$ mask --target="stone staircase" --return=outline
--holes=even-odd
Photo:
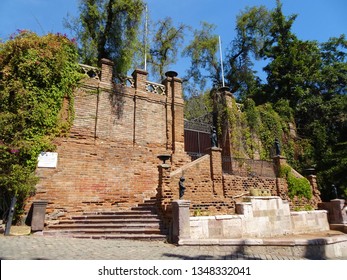
[[[116,212],[108,212],[84,213],[79,216],[74,216],[67,220],[62,220],[57,224],[48,226],[43,232],[44,235],[49,236],[62,236],[78,238],[109,239],[125,239],[148,240],[166,240],[167,236],[167,229],[165,229],[157,213],[154,198],[152,198],[137,206],[128,211]]]

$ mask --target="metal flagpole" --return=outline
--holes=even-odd
[[[145,48],[144,51],[144,70],[147,71],[147,44],[148,28],[148,13],[147,4],[145,4],[145,31],[144,48]]]
[[[222,50],[221,42],[221,38],[219,35],[219,41],[220,57],[221,66],[222,78],[222,84],[223,88],[225,86],[224,75],[224,69],[223,65]]]

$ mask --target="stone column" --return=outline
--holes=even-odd
[[[146,92],[146,87],[148,72],[144,70],[138,69],[136,69],[132,74],[133,77],[135,82],[135,88],[136,90]]]
[[[273,159],[275,170],[276,176],[279,177],[279,172],[280,174],[281,167],[287,164],[286,159],[285,157],[278,155],[276,156],[274,156]]]
[[[223,182],[222,158],[222,148],[212,147],[210,151],[211,174],[211,178],[213,182],[213,190],[215,195],[222,197],[224,197]]]
[[[165,208],[162,210],[166,210],[166,206],[171,202],[173,198],[173,194],[170,189],[170,178],[171,166],[168,164],[160,164],[159,166],[158,164],[159,177],[159,181],[157,195],[161,203],[161,208]]]
[[[325,202],[321,203],[318,204],[319,209],[327,210],[328,212],[328,218],[329,224],[347,224],[347,214],[345,208],[345,200],[343,199],[334,199],[329,202]]]
[[[113,80],[113,68],[114,64],[111,60],[103,58],[100,62],[101,64],[101,81],[102,83],[111,84]]]
[[[315,201],[315,205],[314,207],[316,208],[318,203],[322,202],[320,197],[321,193],[318,188],[317,180],[316,175],[308,175],[307,178],[310,183],[312,191],[312,195],[313,195]]]
[[[185,239],[189,239],[190,237],[190,213],[189,211],[190,201],[184,200],[176,200],[172,202],[172,219],[173,223],[172,234],[172,241],[175,243],[179,243],[180,240]]]

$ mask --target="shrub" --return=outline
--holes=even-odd
[[[74,43],[65,36],[60,34],[49,34],[41,37],[29,31],[19,31],[19,33],[12,36],[10,40],[0,44],[0,214],[2,218],[6,218],[9,204],[12,197],[17,196],[17,209],[15,219],[16,221],[22,212],[26,198],[34,192],[34,187],[38,180],[34,174],[38,155],[42,150],[51,151],[55,149],[52,140],[55,136],[59,135],[71,125],[73,116],[73,89],[77,84],[80,77],[77,59],[77,49]],[[68,118],[61,120],[60,115],[64,98],[70,102]]]

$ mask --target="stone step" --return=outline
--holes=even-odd
[[[157,241],[165,241],[168,237],[164,234],[100,234],[96,235],[92,234],[85,235],[87,234],[79,234],[63,233],[59,233],[58,236],[62,236],[74,238],[85,239],[127,239],[136,240]],[[45,232],[45,235],[54,236],[54,234],[46,234]]]
[[[117,213],[119,214],[105,215],[90,215],[74,216],[70,218],[74,220],[99,219],[148,219],[157,217],[157,215],[153,214],[135,214],[125,213],[127,214],[121,213]]]
[[[138,229],[142,229],[146,228],[151,229],[155,228],[160,229],[160,224],[158,223],[135,223],[121,224],[117,223],[115,224],[107,223],[93,224],[95,223],[89,224],[74,223],[71,223],[67,224],[58,224],[49,226],[48,229],[84,229],[88,228],[93,229],[91,228],[102,229],[112,229],[110,228],[127,229],[134,228]]]
[[[58,223],[61,224],[102,224],[106,223],[113,224],[125,224],[138,223],[136,224],[143,223],[147,224],[152,223],[161,223],[160,219],[156,217],[151,217],[153,218],[139,219],[132,219],[128,218],[120,219],[86,219],[66,220],[62,220]]]
[[[163,229],[163,225],[159,217],[156,213],[156,199],[152,198],[126,211],[112,211],[90,212],[86,212],[80,215],[76,215],[66,220],[61,220],[56,224],[49,225],[43,233],[44,235],[55,236],[65,236],[77,238],[92,238],[115,239],[130,239],[153,240],[166,240],[167,229]]]
[[[112,235],[121,234],[154,234],[162,234],[161,230],[158,228],[104,228],[90,228],[92,229],[86,228],[87,229],[81,228],[77,228],[75,229],[53,230],[42,231],[44,235],[56,235],[77,234],[99,235],[106,234],[114,234]]]
[[[150,210],[142,209],[144,210],[139,209],[141,210],[133,209],[135,210],[121,211],[112,211],[94,212],[84,212],[84,213],[80,215],[75,215],[78,216],[94,216],[115,215],[142,215],[146,214],[150,215],[154,213]]]

